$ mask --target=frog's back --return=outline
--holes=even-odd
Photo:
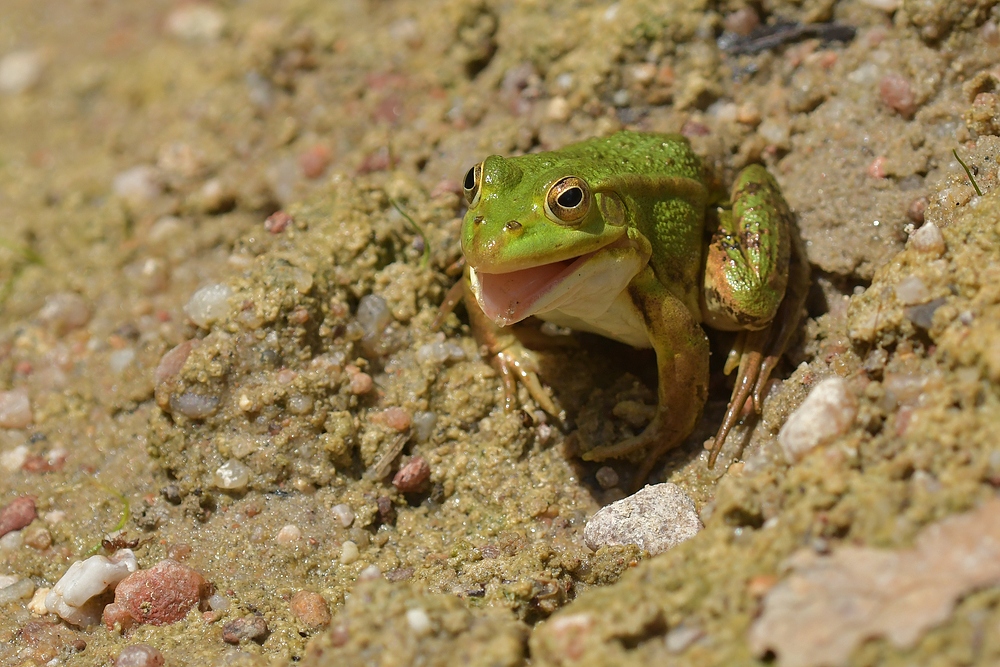
[[[594,181],[627,174],[633,174],[646,177],[685,177],[701,181],[703,174],[703,167],[700,159],[691,148],[687,139],[681,135],[622,131],[608,137],[592,139],[565,147],[559,152],[564,158],[579,160],[582,165],[587,165],[589,174],[580,174]]]

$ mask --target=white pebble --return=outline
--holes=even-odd
[[[208,328],[215,322],[226,317],[229,313],[229,305],[228,300],[232,292],[228,285],[220,283],[203,287],[195,292],[183,308],[186,314],[199,326],[203,328]]]
[[[215,471],[213,482],[217,488],[225,490],[232,490],[236,491],[245,490],[249,484],[251,472],[250,468],[244,464],[236,460],[229,460]]]
[[[679,486],[671,483],[663,483],[645,487],[633,495],[613,503],[599,510],[586,524],[584,534],[586,545],[596,551],[600,546],[634,544],[654,555],[665,551],[697,534],[703,528],[693,501]]]
[[[46,587],[42,587],[35,590],[35,591],[31,599],[27,605],[28,611],[35,616],[43,616],[48,612],[45,603],[45,599],[50,591],[51,589]]]
[[[28,578],[15,580],[15,582],[0,588],[0,606],[1,606],[13,601],[31,598],[35,590],[34,582]]]
[[[32,414],[29,397],[26,390],[20,388],[9,391],[0,391],[0,428],[11,429],[24,429],[32,424]]]
[[[902,4],[902,0],[861,0],[862,3],[879,10],[889,13],[896,11]]]
[[[78,294],[71,292],[59,292],[46,297],[44,304],[38,313],[38,317],[46,327],[56,335],[60,336],[69,331],[85,326],[90,318],[90,310],[85,300]]]
[[[88,626],[94,624],[100,619],[101,607],[87,609],[87,602],[114,586],[131,573],[138,569],[136,558],[131,550],[125,549],[116,552],[111,559],[97,554],[83,561],[75,561],[46,597],[45,604],[48,612],[57,614],[69,623],[81,626]]]
[[[124,647],[115,660],[114,667],[161,667],[165,664],[165,659],[161,651],[151,646],[144,644],[135,644]]]
[[[901,304],[905,306],[925,303],[930,300],[931,296],[930,292],[925,283],[918,276],[909,276],[899,282],[895,288],[895,295],[897,300]]]
[[[909,245],[918,251],[930,254],[937,257],[943,254],[946,248],[945,242],[942,234],[938,227],[932,222],[927,222],[909,236]]]
[[[373,564],[366,567],[358,574],[358,582],[372,581],[380,578],[382,574],[378,565]]]
[[[362,297],[359,301],[356,315],[356,319],[363,329],[365,339],[378,340],[385,329],[392,321],[392,315],[387,303],[383,297],[371,294]]]
[[[139,207],[159,196],[163,190],[158,170],[151,166],[145,165],[140,165],[121,172],[114,177],[112,187],[115,194],[134,207]]]
[[[856,398],[849,390],[845,381],[839,377],[832,377],[824,380],[813,388],[801,406],[790,415],[778,434],[778,441],[788,462],[793,463],[801,459],[814,448],[846,432],[854,422],[858,407]]]
[[[179,7],[171,12],[166,19],[166,28],[169,33],[182,40],[208,42],[217,40],[222,34],[226,21],[225,17],[217,8],[204,4],[187,4]]]
[[[275,538],[277,543],[283,545],[289,545],[299,541],[302,536],[301,530],[298,526],[291,524],[282,527]]]
[[[422,636],[428,634],[432,628],[431,620],[426,611],[420,607],[408,609],[405,614],[407,622],[412,631],[418,636]]]
[[[40,78],[43,65],[43,59],[41,53],[36,50],[23,50],[9,53],[0,60],[0,93],[15,95],[23,92],[34,86]]]
[[[432,436],[437,419],[437,413],[426,411],[418,411],[412,416],[411,426],[418,442],[425,442]]]
[[[228,598],[218,593],[216,593],[208,598],[207,602],[210,609],[216,611],[226,611],[230,606],[230,602]]]
[[[0,537],[0,551],[15,551],[21,548],[23,544],[23,535],[21,530],[13,530]]]
[[[13,575],[0,575],[0,590],[20,581],[20,577]]]
[[[357,561],[360,555],[359,548],[355,542],[349,540],[344,542],[341,548],[340,563],[346,565],[351,564]]]
[[[352,508],[346,504],[338,504],[331,508],[331,511],[338,520],[341,526],[345,528],[350,527],[355,518],[355,514]]]
[[[4,451],[0,456],[0,466],[6,470],[12,472],[20,469],[27,459],[29,452],[27,445],[20,445],[12,449]]]
[[[134,360],[136,356],[136,350],[132,347],[127,347],[113,352],[109,355],[108,367],[110,371],[117,375],[123,373]]]

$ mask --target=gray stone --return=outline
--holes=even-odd
[[[613,503],[599,510],[588,522],[584,531],[584,539],[590,548],[596,550],[602,546],[634,544],[654,555],[663,552],[692,537],[703,528],[694,503],[680,487],[670,482],[645,487],[633,495]]]

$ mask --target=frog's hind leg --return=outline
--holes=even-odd
[[[613,445],[597,447],[582,454],[583,460],[596,461],[620,457],[642,449],[648,452],[634,478],[634,486],[641,486],[663,454],[680,444],[693,430],[701,415],[708,394],[708,366],[709,350],[707,336],[686,305],[662,286],[648,268],[629,285],[629,294],[637,310],[643,314],[656,355],[658,371],[658,405],[654,418],[640,434]]]
[[[799,324],[809,285],[809,271],[802,243],[794,226],[790,226],[789,233],[791,246],[787,285],[783,299],[773,320],[762,330],[741,332],[735,347],[739,360],[739,370],[727,412],[716,436],[708,460],[708,467],[712,469],[732,427],[736,424],[745,408],[748,400],[752,399],[755,414],[761,414],[764,396],[771,373],[785,352],[791,339]],[[730,371],[727,364],[726,374]]]

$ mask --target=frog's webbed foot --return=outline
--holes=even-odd
[[[520,381],[540,408],[550,415],[561,418],[562,412],[555,404],[549,391],[543,387],[538,377],[538,365],[536,355],[519,343],[514,343],[494,354],[493,363],[500,375],[505,395],[505,410],[510,411],[516,410],[520,404],[517,395],[517,382]]]

